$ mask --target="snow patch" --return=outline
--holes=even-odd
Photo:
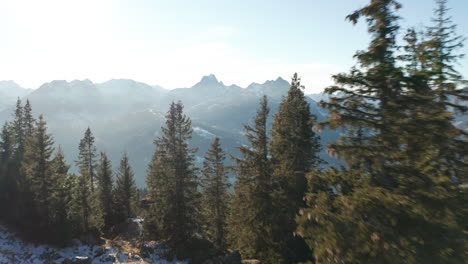
[[[202,128],[198,127],[194,126],[196,127],[193,127],[193,130],[194,132],[202,137],[208,138],[211,139],[215,137],[216,137],[216,135]]]
[[[62,248],[57,248],[44,245],[36,245],[23,240],[13,233],[8,231],[6,227],[0,225],[0,264],[22,263],[23,264],[37,264],[48,263],[52,264],[71,263],[85,263],[100,264],[123,263],[131,262],[132,263],[145,262],[163,264],[188,264],[187,261],[174,260],[170,261],[160,258],[167,249],[160,243],[151,242],[145,244],[147,256],[143,258],[137,254],[133,254],[121,251],[112,243],[107,243],[106,246],[92,246],[84,244],[76,240],[70,246]],[[144,219],[134,218],[131,222],[141,223]]]

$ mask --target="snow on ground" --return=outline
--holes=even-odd
[[[56,248],[45,245],[37,245],[24,241],[16,235],[8,231],[5,227],[0,225],[0,264],[39,264],[48,263],[53,264],[57,263],[64,264],[99,264],[122,263],[145,263],[168,264],[187,264],[187,261],[168,261],[160,258],[165,249],[161,244],[156,242],[146,243],[142,247],[145,251],[145,258],[140,257],[138,254],[118,249],[125,248],[121,245],[129,246],[131,242],[121,241],[108,241],[104,246],[92,246],[83,244],[78,241],[74,241],[72,246],[61,248]]]
[[[195,126],[194,128],[193,126],[193,131],[197,134],[203,137],[211,139],[212,138],[216,137],[216,135],[202,128]]]

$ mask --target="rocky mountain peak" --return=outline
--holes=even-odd
[[[193,86],[194,88],[203,87],[209,87],[224,86],[224,84],[218,80],[214,74],[208,74],[210,75],[203,76],[201,80],[196,84]]]

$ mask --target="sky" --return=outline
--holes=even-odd
[[[352,57],[357,50],[367,48],[368,37],[364,22],[354,26],[345,20],[346,15],[366,4],[369,0],[168,0],[0,0],[0,80],[13,80],[23,87],[36,88],[46,82],[61,80],[89,79],[95,82],[102,82],[115,78],[128,78],[169,89],[192,86],[205,75],[214,74],[227,85],[236,84],[245,87],[253,82],[261,83],[281,77],[288,81],[296,71],[301,77],[307,93],[318,93],[333,82],[330,75],[345,71],[355,64]],[[399,0],[403,5],[401,12],[403,27],[429,25],[435,3],[431,0]],[[450,0],[449,5],[454,22],[458,24],[457,33],[468,37],[468,0]],[[468,58],[460,62],[459,71],[468,78]],[[466,46],[459,52],[468,53]]]

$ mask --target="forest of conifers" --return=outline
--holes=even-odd
[[[47,132],[46,116],[32,116],[33,103],[18,101],[12,120],[4,125],[0,137],[0,220],[29,239],[61,246],[76,238],[89,241],[100,236],[117,236],[121,226],[132,218],[144,218],[144,238],[164,242],[178,259],[199,260],[237,250],[244,259],[256,259],[266,263],[465,263],[467,258],[467,153],[466,128],[455,127],[454,114],[465,114],[467,94],[466,82],[456,68],[464,38],[457,35],[444,0],[438,0],[431,24],[421,29],[401,27],[398,12],[402,6],[395,0],[373,0],[367,5],[346,17],[352,24],[365,19],[370,37],[369,47],[355,53],[356,64],[349,72],[333,75],[335,85],[324,89],[329,99],[319,103],[328,113],[328,120],[320,123],[312,116],[297,73],[293,76],[288,94],[284,98],[270,127],[267,123],[269,110],[267,94],[260,101],[255,119],[244,127],[249,146],[239,146],[240,157],[230,157],[221,149],[220,138],[215,138],[200,167],[195,164],[194,151],[190,146],[192,130],[190,118],[184,114],[183,102],[174,102],[169,106],[161,136],[155,139],[155,151],[147,169],[145,190],[137,189],[128,156],[124,154],[115,172],[105,153],[97,152],[91,128],[85,131],[83,139],[77,143],[79,155],[75,162],[80,173],[72,174],[59,146],[55,146],[53,136]],[[325,127],[340,130],[343,136],[332,144],[322,147],[316,132]],[[342,161],[339,165],[328,165],[317,156],[321,148]],[[225,159],[234,159],[235,166],[225,166]],[[232,186],[228,178],[232,172],[237,180]]]

